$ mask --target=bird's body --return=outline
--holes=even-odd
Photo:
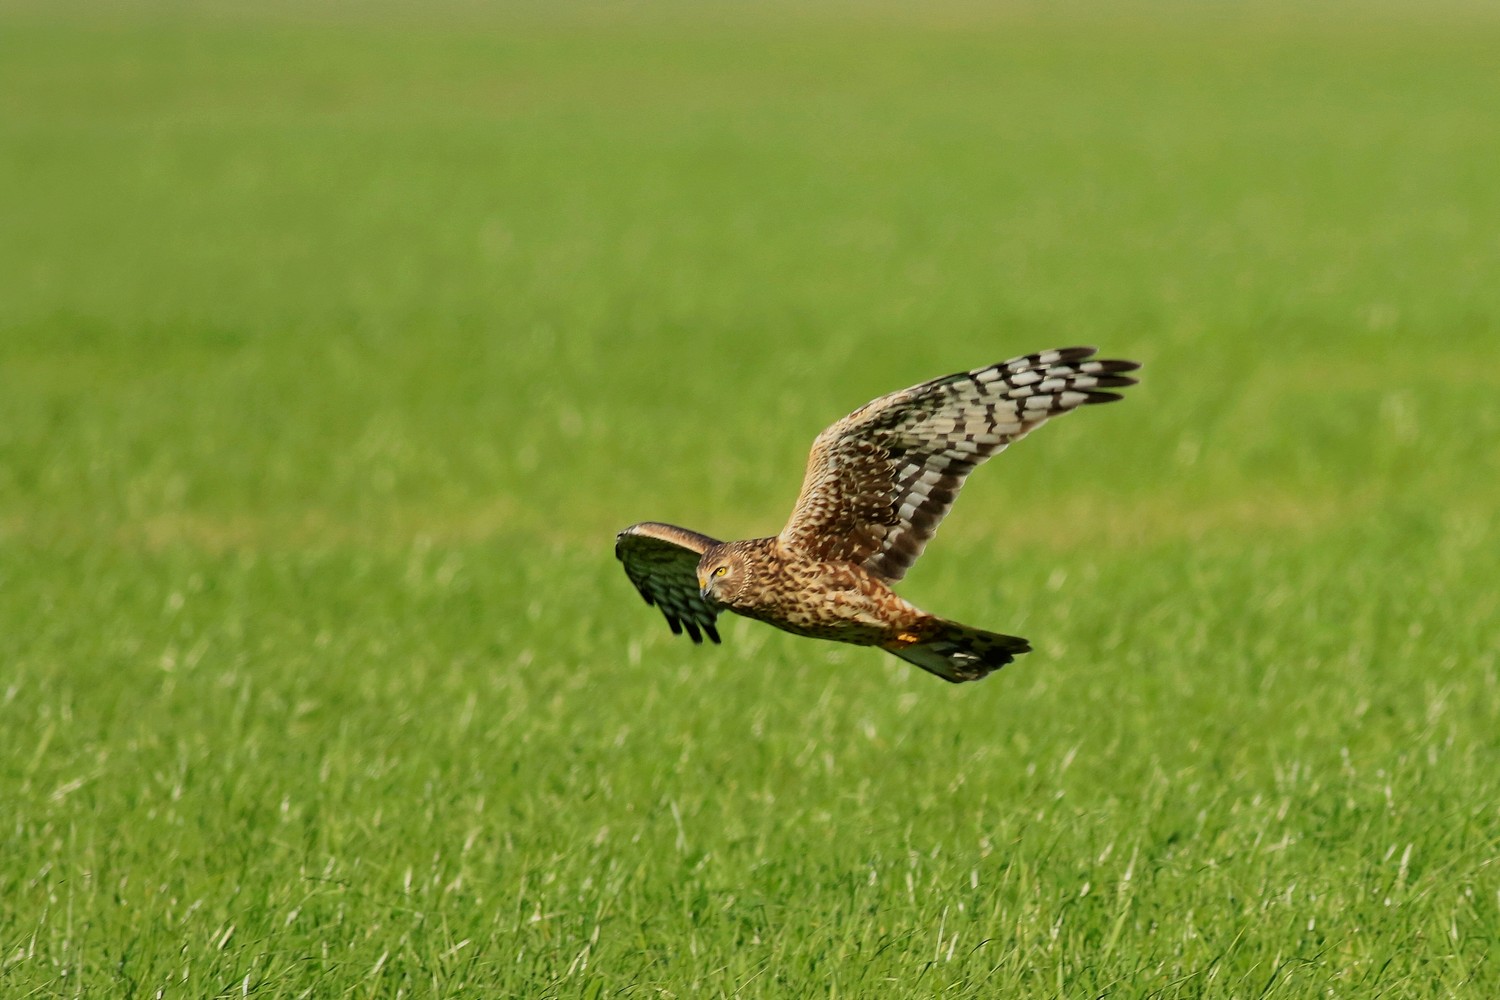
[[[890,589],[919,555],[954,500],[969,471],[1051,417],[1082,405],[1121,398],[1102,388],[1134,385],[1135,362],[1091,359],[1093,348],[1069,348],[1044,352],[937,379],[876,399],[825,430],[814,443],[801,496],[786,527],[778,536],[726,542],[670,525],[650,521],[634,525],[617,535],[616,552],[646,602],[659,605],[673,631],[719,641],[715,623],[719,612],[726,609],[802,636],[879,647],[951,681],[976,680],[1030,649],[1026,640],[960,625],[921,611]]]
[[[749,586],[724,591],[719,603],[731,611],[771,624],[794,634],[861,645],[878,645],[902,631],[913,628],[924,615],[874,575],[851,562],[808,559],[786,549],[776,537],[725,543],[703,556],[714,565],[733,559],[735,574],[745,574]]]

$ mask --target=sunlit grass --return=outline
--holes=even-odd
[[[77,2],[12,11],[0,28],[0,680],[1,992],[61,996],[1492,996],[1500,909],[1500,587],[1497,256],[1496,19],[1483,8],[1208,12],[1137,4],[1107,16],[1027,7],[544,10],[201,7],[194,13]],[[980,685],[946,686],[880,653],[798,640],[737,619],[708,650],[674,639],[613,564],[611,532],[641,518],[673,520],[724,537],[776,531],[790,506],[812,435],[869,397],[943,372],[1076,341],[1147,364],[1128,401],[1059,421],[979,473],[902,591],[935,612],[1031,638],[1037,651]]]

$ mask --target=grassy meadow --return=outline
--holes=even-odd
[[[1500,159],[1500,14],[1487,4],[750,4],[201,3],[18,0],[0,10],[0,989],[5,997],[1495,997],[1500,992]],[[693,648],[638,599],[612,557],[613,531],[640,519],[670,520],[725,538],[774,533],[790,508],[813,435],[867,399],[932,376],[1072,342],[1145,363],[1127,401],[1059,420],[979,471],[901,592],[930,611],[1032,639],[1036,651],[980,684],[949,686],[888,656],[727,620],[723,647]]]

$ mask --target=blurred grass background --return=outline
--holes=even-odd
[[[1500,222],[1499,17],[1488,5],[851,5],[125,4],[9,3],[0,21],[0,772],[12,845],[0,870],[0,985],[37,995],[827,995],[1489,996],[1500,982],[1488,959],[1500,921],[1496,549]],[[1147,363],[1128,402],[1051,426],[980,473],[902,592],[954,618],[1032,637],[1039,652],[982,685],[948,688],[888,658],[731,623],[721,650],[674,642],[613,565],[611,532],[646,517],[735,538],[779,529],[815,432],[868,398],[937,374],[1077,341]]]

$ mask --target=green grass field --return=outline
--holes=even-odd
[[[18,2],[0,12],[0,989],[5,997],[1500,997],[1500,253],[1500,17],[1491,5],[975,5],[520,5]],[[649,517],[733,538],[779,530],[816,431],[873,396],[943,373],[1073,342],[1146,363],[1127,401],[1059,421],[979,471],[902,593],[932,611],[1032,639],[1037,651],[981,684],[949,686],[888,656],[727,621],[723,647],[692,648],[637,598],[612,557],[613,531]]]

